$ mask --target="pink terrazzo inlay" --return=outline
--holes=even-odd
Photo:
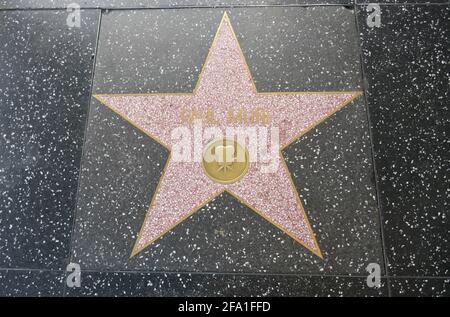
[[[186,94],[110,95],[97,95],[96,98],[171,150],[173,142],[171,135],[173,129],[182,126],[194,126],[182,122],[180,116],[182,109],[194,109],[205,113],[213,107],[217,121],[213,123],[203,122],[204,127],[215,126],[225,131],[226,127],[231,125],[227,119],[227,114],[230,109],[244,108],[248,111],[264,108],[271,120],[266,126],[279,128],[281,148],[352,100],[359,93],[259,93],[255,91],[252,78],[233,32],[230,21],[225,13],[194,93]],[[243,178],[232,184],[225,185],[214,182],[204,172],[200,162],[177,162],[171,159],[167,163],[166,169],[154,197],[132,253],[136,254],[142,250],[217,195],[226,190],[315,254],[321,257],[321,253],[287,169],[283,163],[274,173],[262,173],[258,162],[252,162],[249,169]]]

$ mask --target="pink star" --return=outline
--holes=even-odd
[[[203,122],[204,127],[214,126],[223,130],[230,126],[238,126],[243,124],[227,122],[227,111],[244,107],[249,112],[258,109],[264,109],[268,114],[270,119],[266,126],[279,128],[279,141],[281,150],[356,98],[361,92],[328,92],[258,93],[226,12],[223,17],[193,93],[135,94],[115,94],[95,95],[97,99],[133,125],[169,149],[173,149],[172,131],[181,126],[193,127],[193,123],[183,122],[180,113],[185,109],[195,109],[200,113],[207,113],[209,109],[214,109],[215,122]],[[226,191],[294,239],[313,253],[322,258],[321,252],[280,150],[277,154],[281,163],[274,173],[261,172],[261,162],[251,162],[247,173],[235,183],[221,184],[210,179],[203,170],[200,162],[196,161],[183,162],[177,161],[170,155],[133,249],[132,256],[134,256],[220,194]]]

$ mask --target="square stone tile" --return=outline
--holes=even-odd
[[[445,65],[449,63],[448,45],[450,38],[448,24],[450,11],[448,6],[431,6],[410,5],[406,6],[382,6],[381,28],[370,28],[365,22],[366,14],[362,8],[358,15],[361,33],[365,75],[367,80],[367,98],[371,121],[375,159],[386,249],[391,276],[448,276],[450,269],[449,239],[450,235],[449,211],[449,170],[448,166],[449,140],[448,136],[449,116],[449,70]]]
[[[0,11],[2,26],[0,52],[0,113],[1,149],[0,156],[0,266],[8,268],[58,268],[65,266],[69,253],[69,244],[72,225],[86,118],[88,109],[99,16],[99,10],[82,11],[81,28],[69,28],[66,22],[67,16],[66,11]]]
[[[370,148],[369,130],[364,102],[361,96],[288,147],[283,154],[323,254],[322,260],[228,193],[222,194],[168,232],[143,251],[129,258],[168,157],[166,149],[96,99],[92,99],[78,198],[76,226],[71,260],[81,265],[82,270],[136,270],[174,272],[242,272],[341,274],[367,275],[366,268],[369,263],[379,263],[383,274],[383,259]],[[361,91],[361,79],[356,27],[353,11],[340,7],[282,8],[240,8],[227,11],[258,91],[265,92],[314,91]],[[223,8],[222,9],[156,10],[113,11],[103,14],[94,84],[94,94],[176,92],[189,92],[193,90],[224,12]]]

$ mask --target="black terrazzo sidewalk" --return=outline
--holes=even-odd
[[[450,296],[449,149],[449,79],[450,7],[448,1],[436,0],[431,4],[386,0],[381,4],[380,27],[369,27],[365,1],[265,0],[172,1],[166,0],[80,0],[81,27],[68,27],[65,0],[0,0],[0,296]],[[191,92],[195,86],[218,25],[225,11],[229,15],[258,91],[364,91],[361,96],[288,147],[283,154],[324,256],[322,260],[225,192],[133,258],[129,256],[166,162],[168,151],[95,99],[94,94],[169,92]],[[78,263],[81,268],[81,287],[66,286],[67,264]],[[370,262],[381,267],[381,288],[371,288],[366,282]]]

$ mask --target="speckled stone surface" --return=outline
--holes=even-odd
[[[180,6],[181,1],[108,0],[77,1],[83,7],[121,8],[126,10],[82,10],[81,28],[68,29],[65,10],[30,10],[26,8],[62,8],[75,1],[0,0],[0,8],[22,8],[0,12],[0,55],[0,95],[0,296],[449,296],[448,157],[448,72],[444,66],[449,60],[448,5],[400,5],[388,0],[382,8],[381,28],[367,27],[365,6],[350,7],[336,6],[282,7],[269,5],[310,3],[334,4],[351,0],[251,0],[183,1],[183,5],[266,5],[270,6],[229,8],[190,8],[163,10],[133,10],[129,8]],[[133,258],[129,257],[169,152],[90,95],[91,91],[96,94],[166,92],[190,92],[194,88],[224,10],[229,14],[258,91],[361,91],[365,93],[282,151],[323,255],[322,260],[226,192],[222,194]],[[81,288],[67,287],[65,267],[70,261],[81,265]],[[369,288],[366,283],[368,263],[381,265],[381,288]]]
[[[361,79],[357,35],[353,11],[342,7],[281,8],[268,7],[233,9],[230,17],[253,76],[256,85],[259,91],[313,91],[317,90],[330,91],[348,91],[361,89]],[[103,14],[101,32],[94,87],[96,93],[180,92],[193,90],[224,10],[192,9],[191,10],[135,11],[113,11]]]
[[[422,4],[430,4],[428,3],[437,4],[448,3],[448,0],[382,0],[375,2],[374,2],[370,0],[355,0],[355,3],[360,4],[378,3],[381,4]]]
[[[364,279],[347,277],[293,276],[267,275],[240,275],[218,274],[189,274],[133,273],[122,272],[118,273],[103,273],[91,272],[85,274],[83,278],[83,286],[79,288],[67,289],[67,296],[165,296],[169,297],[180,296],[212,296],[216,297],[225,296],[268,296],[277,297],[282,296],[286,297],[305,296],[356,296],[363,297],[386,296],[388,291],[384,279],[379,289],[368,288]]]
[[[424,276],[448,276],[450,272],[449,240],[450,236],[449,207],[449,138],[448,134],[449,120],[449,71],[444,65],[449,63],[448,44],[450,40],[449,23],[449,6],[385,6],[383,10],[382,27],[369,29],[364,20],[365,13],[359,15],[365,72],[368,85],[367,97],[373,135],[373,141],[386,247],[391,275]]]
[[[22,297],[28,296],[29,297],[59,297],[63,296],[64,284],[64,272],[55,270],[56,271],[25,270],[14,270],[0,270],[0,297],[13,297],[17,296]]]
[[[305,207],[309,212],[310,219],[324,254],[323,267],[319,271],[364,275],[367,263],[378,263],[383,268],[382,246],[379,233],[380,229],[375,189],[373,182],[373,171],[366,113],[364,104],[361,98],[341,111],[314,130],[300,139],[285,150],[285,157]]]
[[[162,148],[116,116],[107,108],[95,102],[91,120],[97,124],[90,130],[86,146],[81,183],[72,261],[90,270],[134,269],[155,271],[278,272],[290,272],[364,275],[368,263],[383,263],[373,186],[371,186],[370,161],[367,142],[368,134],[364,105],[360,102],[355,102],[285,151],[288,165],[295,178],[299,180],[297,184],[325,257],[322,261],[228,194],[223,194],[172,230],[154,244],[133,258],[128,258],[167,154]],[[320,154],[320,147],[324,142],[329,150]],[[343,186],[345,190],[336,194],[336,186]],[[343,176],[350,173],[354,173],[349,181]],[[344,145],[350,143],[354,146],[347,150]],[[115,197],[127,197],[120,201]],[[356,194],[361,200],[353,199]],[[331,185],[329,179],[336,179]]]
[[[391,280],[391,288],[392,296],[401,297],[428,297],[432,296],[439,297],[450,297],[450,278],[396,278]]]
[[[0,39],[0,137],[0,207],[0,268],[60,268],[65,267],[69,252],[69,245],[83,141],[89,99],[99,14],[98,10],[82,11],[84,18],[80,28],[69,29],[66,23],[66,13],[61,11],[0,11],[1,28]]]
[[[351,4],[354,0],[80,0],[76,1],[70,0],[0,0],[0,8],[65,8],[68,4],[75,3],[79,4],[83,8],[149,8],[184,7],[207,6],[241,6],[280,5],[311,4]]]
[[[97,101],[93,102],[86,140],[78,203],[72,260],[88,270],[111,269],[119,270],[130,269],[176,272],[286,272],[366,275],[365,267],[372,262],[383,265],[371,161],[367,119],[362,97],[285,150],[287,161],[307,205],[306,210],[318,235],[325,260],[321,260],[228,194],[224,194],[180,224],[155,243],[131,259],[130,253],[168,154],[158,145]],[[238,9],[228,11],[244,52],[249,52],[248,62],[258,88],[263,91],[294,90],[335,91],[360,89],[360,78],[357,45],[350,39],[357,37],[352,11],[339,7],[333,8],[261,9]],[[165,11],[157,14],[151,11],[113,12],[103,16],[95,78],[94,92],[191,91],[194,86],[214,33],[224,10],[192,10],[188,11]],[[290,43],[282,52],[263,50],[275,40]],[[337,42],[331,34],[338,24],[346,29]],[[273,68],[270,81],[264,66],[276,57],[277,61]],[[295,31],[306,22],[312,23],[314,27],[304,28],[301,36]],[[318,51],[312,56],[310,46],[304,43],[309,38]],[[323,76],[313,76],[314,66],[323,69]],[[178,28],[188,33],[189,41],[171,34],[183,34]],[[277,30],[270,26],[282,21],[285,28]],[[156,27],[161,19],[168,26],[164,30]],[[320,46],[310,39],[323,36]],[[288,68],[289,63],[301,71],[295,72]],[[296,56],[309,56],[293,63]],[[246,39],[255,37],[259,39],[258,43]],[[198,37],[198,31],[209,36]],[[247,18],[250,14],[255,18],[251,21]],[[119,62],[119,56],[128,56]],[[290,17],[282,20],[283,13]],[[158,44],[169,42],[170,46]]]

